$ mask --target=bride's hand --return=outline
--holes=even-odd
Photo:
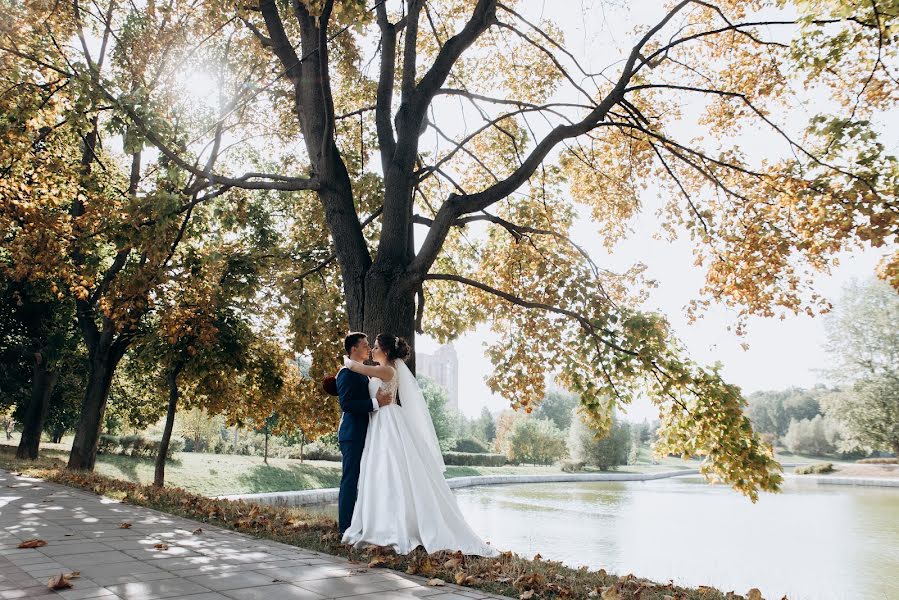
[[[345,367],[355,372],[358,372],[358,368],[362,364],[353,360],[346,356],[344,356],[344,367]]]

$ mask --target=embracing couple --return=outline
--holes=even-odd
[[[495,556],[498,552],[482,541],[466,522],[444,477],[445,467],[433,424],[419,385],[405,362],[412,350],[406,341],[393,335],[380,334],[371,347],[365,333],[351,333],[345,339],[344,366],[336,376],[336,389],[343,415],[338,434],[343,469],[338,501],[339,525],[343,542],[358,547],[369,545],[392,547],[397,553],[406,554],[422,545],[429,554],[440,550],[459,551],[469,555]],[[371,366],[364,364],[370,357],[376,364]]]

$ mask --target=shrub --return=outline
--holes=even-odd
[[[503,466],[508,463],[507,457],[503,454],[481,453],[466,453],[448,452],[443,454],[444,463],[447,465],[458,466],[489,466],[494,467]]]
[[[824,456],[833,454],[837,451],[837,447],[840,440],[840,434],[838,426],[828,418],[817,415],[812,419],[792,420],[783,441],[787,449],[794,453],[816,456]]]
[[[98,454],[116,454],[120,453],[119,437],[111,434],[101,434],[98,446]]]
[[[884,457],[882,458],[868,458],[855,461],[860,464],[899,464],[899,457],[895,458]]]
[[[816,464],[798,467],[793,471],[797,474],[819,474],[830,473],[834,471],[833,463],[819,463],[821,464]]]
[[[307,444],[301,448],[299,444],[284,447],[279,449],[278,456],[285,458],[311,460],[334,461],[340,462],[342,457],[338,446],[318,440]]]
[[[563,472],[570,473],[580,472],[584,470],[585,466],[585,463],[580,461],[566,460],[561,462],[561,468]]]
[[[453,450],[454,452],[467,453],[487,453],[488,449],[485,444],[478,440],[471,438],[464,438],[457,441]]]
[[[603,470],[608,470],[627,463],[636,455],[632,451],[634,441],[629,424],[614,417],[611,428],[604,438],[597,439],[596,433],[583,422],[579,415],[575,414],[569,433],[569,447],[572,459],[597,467]]]
[[[102,434],[98,447],[98,454],[113,454],[144,458],[155,458],[159,449],[160,440],[155,440],[137,435],[121,436]],[[181,452],[184,448],[185,444],[184,440],[173,437],[170,442],[166,458],[171,458],[175,452]]]
[[[568,452],[565,442],[565,436],[558,428],[553,421],[547,419],[525,418],[515,422],[508,437],[507,457],[512,461],[518,463],[541,464],[550,464],[567,456]]]

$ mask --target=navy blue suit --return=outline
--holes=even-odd
[[[369,379],[364,375],[343,368],[336,377],[339,402],[343,413],[338,433],[338,441],[342,456],[342,474],[338,502],[338,523],[341,534],[349,527],[356,501],[361,462],[369,421],[369,415],[374,409],[368,388]]]

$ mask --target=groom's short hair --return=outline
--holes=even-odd
[[[367,339],[367,334],[360,332],[353,332],[348,334],[345,338],[344,344],[346,353],[349,356],[353,348],[363,339]]]

